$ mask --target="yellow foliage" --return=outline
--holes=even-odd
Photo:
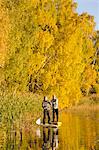
[[[59,96],[59,103],[60,107],[75,105],[79,100],[81,96],[81,90],[82,86],[88,89],[91,85],[95,84],[96,75],[96,71],[92,67],[91,63],[92,63],[95,50],[93,42],[94,30],[94,22],[92,17],[86,13],[79,15],[76,13],[74,9],[77,5],[71,0],[54,0],[56,1],[48,0],[34,0],[24,1],[24,0],[16,2],[16,1],[5,0],[5,10],[8,14],[10,29],[8,32],[9,37],[8,42],[8,51],[4,70],[5,78],[9,87],[10,86],[11,88],[17,86],[19,90],[28,90],[32,92],[37,92],[50,95],[55,92],[58,98]]]

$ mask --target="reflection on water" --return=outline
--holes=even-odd
[[[77,115],[77,114],[70,113],[66,113],[64,112],[61,116],[62,123],[63,125],[60,130],[59,139],[60,145],[59,149],[64,150],[99,150],[99,148],[98,141],[96,145],[96,142],[98,139],[99,141],[99,112],[96,113],[92,112],[85,112],[82,114]]]
[[[43,139],[42,150],[56,150],[58,147],[58,128],[43,128]]]
[[[36,129],[28,127],[18,129],[14,127],[15,128],[10,128],[6,129],[2,127],[2,129],[0,126],[0,150],[99,150],[99,112],[86,112],[82,114],[77,115],[77,114],[62,112],[64,113],[60,114],[60,121],[62,121],[62,125],[59,129],[57,128],[50,128],[38,127],[38,125]]]

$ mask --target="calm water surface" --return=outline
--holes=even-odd
[[[2,137],[0,137],[1,142],[0,140],[1,147],[0,145],[0,150],[99,150],[99,112],[85,112],[78,115],[78,114],[63,112],[62,112],[59,119],[62,123],[62,126],[57,129],[58,128],[45,128],[37,126],[37,128],[33,130],[34,129],[30,130],[22,131],[18,133],[13,132],[9,133],[6,133],[6,140],[4,140],[5,145],[2,145]],[[2,135],[3,131],[2,133],[0,135]],[[1,129],[0,131],[1,133]]]

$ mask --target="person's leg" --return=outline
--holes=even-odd
[[[56,108],[54,111],[54,116],[55,120],[54,121],[56,122],[57,115]]]
[[[58,109],[56,109],[56,117],[58,123]]]
[[[46,114],[46,110],[44,110],[43,119],[43,124],[45,124]]]
[[[53,109],[53,123],[55,120],[55,109]]]
[[[52,123],[50,121],[50,113],[51,112],[47,111],[48,121],[48,123]]]

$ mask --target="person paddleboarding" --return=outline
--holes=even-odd
[[[48,123],[51,124],[50,109],[51,111],[51,101],[50,103],[45,95],[42,103],[43,111],[43,124],[45,124],[46,117],[48,117]]]
[[[53,120],[52,118],[53,122],[55,122],[55,118],[56,118],[56,122],[58,122],[58,97],[57,99],[55,95],[53,95],[52,98],[51,102],[52,104],[52,114]]]

